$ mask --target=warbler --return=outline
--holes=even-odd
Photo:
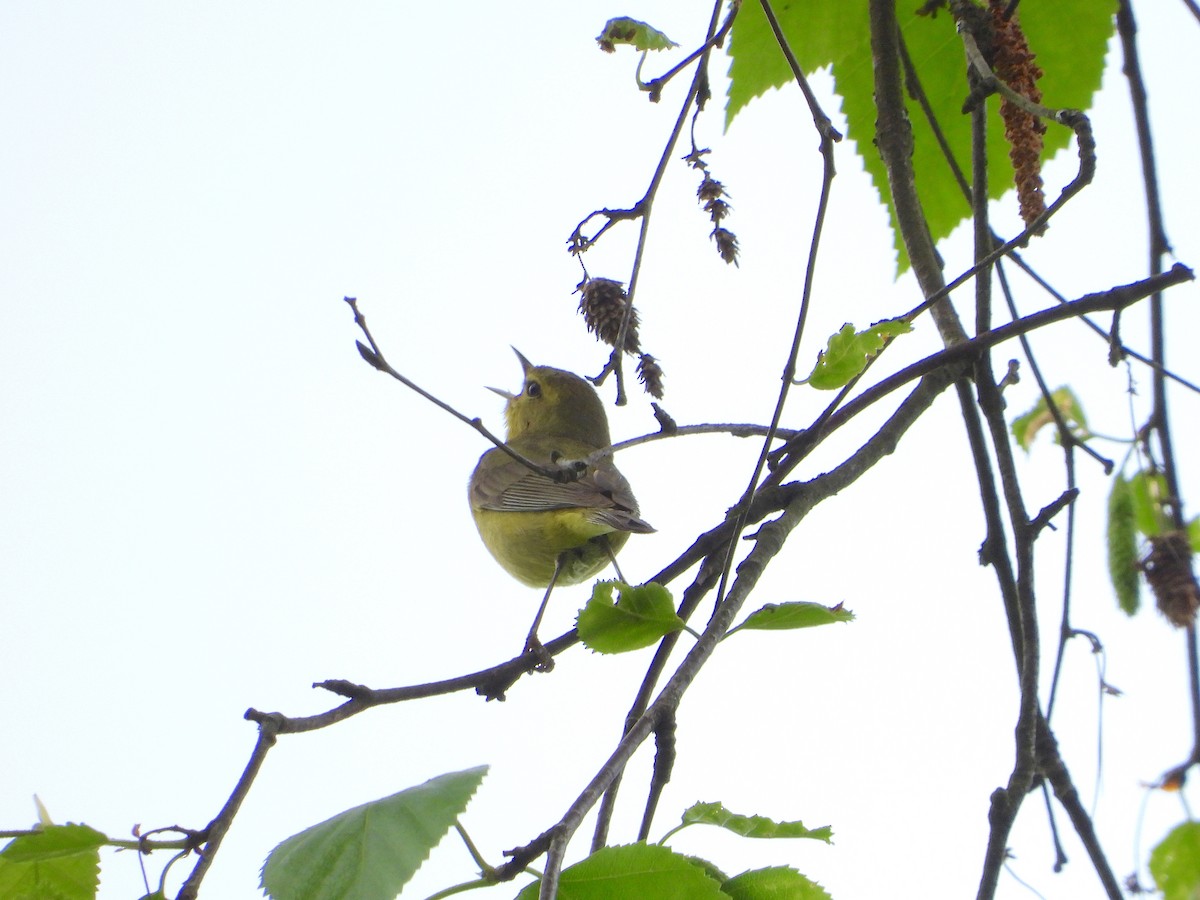
[[[469,481],[469,502],[484,545],[504,569],[524,584],[547,589],[526,643],[526,650],[538,649],[537,629],[553,586],[578,584],[599,573],[625,544],[630,533],[649,533],[656,530],[640,517],[638,505],[629,484],[614,465],[610,454],[592,460],[591,455],[612,445],[604,405],[592,385],[576,374],[546,366],[535,366],[513,348],[524,370],[524,383],[519,393],[490,388],[505,398],[506,446],[536,466],[552,469],[576,469],[577,479],[559,481],[536,471],[498,447],[483,453]]]

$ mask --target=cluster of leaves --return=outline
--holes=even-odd
[[[873,149],[876,113],[872,67],[862,61],[870,60],[868,4],[835,0],[811,0],[805,3],[777,4],[776,14],[804,72],[830,67],[851,139],[891,215],[900,270],[908,267],[882,158]],[[1046,73],[1039,86],[1054,106],[1087,109],[1100,83],[1107,43],[1112,34],[1116,0],[1066,0],[1051,4],[1022,4],[1022,29]],[[970,157],[970,122],[961,112],[966,93],[963,87],[963,52],[948,16],[936,18],[918,15],[917,4],[900,6],[900,26],[907,54],[948,147],[961,167]],[[730,50],[732,60],[726,110],[727,125],[753,99],[794,79],[759,3],[744,3],[733,28]],[[971,213],[958,185],[946,175],[946,164],[936,135],[916,100],[911,98],[909,115],[914,131],[913,168],[932,239],[940,241]],[[999,199],[1015,182],[1003,128],[989,129],[988,157],[993,176],[988,190],[992,199]],[[1052,154],[1067,146],[1071,135],[1067,128],[1057,128],[1045,135],[1045,154]],[[1063,22],[1071,22],[1071,40],[1062,40]],[[998,108],[995,97],[988,104]]]
[[[456,827],[488,769],[481,767],[442,775],[392,796],[351,809],[285,840],[272,851],[263,869],[262,888],[274,900],[328,900],[347,896],[364,900],[393,900],[451,828]],[[617,896],[656,898],[727,898],[758,900],[785,897],[801,900],[828,900],[828,894],[818,885],[788,866],[752,870],[731,878],[707,861],[679,854],[662,845],[643,843],[606,847],[562,871],[560,884],[565,896],[602,899]],[[830,843],[833,835],[829,826],[811,829],[799,821],[779,822],[759,816],[737,815],[718,803],[698,803],[685,812],[681,824],[666,835],[664,841],[684,827],[709,824],[751,839],[808,838]],[[497,884],[494,870],[484,865],[478,879],[451,889],[455,892]],[[519,893],[520,898],[537,898],[539,883],[536,879]]]
[[[710,861],[677,853],[659,843],[604,847],[581,862],[563,870],[560,880],[560,892],[581,900],[606,900],[613,897],[663,898],[732,900],[829,900],[829,894],[818,884],[791,867],[779,866],[750,870],[730,878]],[[681,824],[669,832],[662,841],[688,826],[702,824],[720,827],[746,838],[759,839],[805,838],[831,843],[832,830],[827,826],[810,830],[799,821],[779,822],[760,816],[746,816],[732,813],[719,803],[697,803],[684,812]],[[540,881],[534,881],[521,891],[517,900],[536,900]]]
[[[599,582],[594,586],[592,596],[577,617],[576,625],[581,641],[592,650],[606,654],[623,653],[652,646],[666,635],[685,628],[685,623],[676,613],[671,595],[665,587],[655,583],[633,586],[615,580]],[[741,630],[793,630],[853,621],[855,615],[840,604],[830,607],[807,601],[795,601],[779,604],[767,604],[746,617],[744,621],[728,630],[725,638]]]

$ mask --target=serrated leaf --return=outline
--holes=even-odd
[[[811,374],[801,382],[820,390],[831,390],[843,387],[864,370],[867,364],[885,345],[892,337],[912,331],[912,325],[901,319],[879,321],[863,331],[855,331],[854,326],[848,323],[828,339],[827,348],[819,353],[817,361]]]
[[[708,859],[690,854],[682,854],[687,859],[706,873],[709,877],[722,884],[729,880],[730,876],[719,868],[718,866]],[[667,842],[664,840],[657,843],[658,846],[665,846]]]
[[[797,601],[778,604],[767,604],[749,615],[739,626],[730,630],[731,634],[735,631],[743,629],[760,630],[788,630],[813,627],[840,622],[847,623],[854,620],[854,614],[841,604],[831,607],[812,602]]]
[[[726,881],[722,886],[723,892],[734,900],[832,900],[823,887],[790,867],[781,866],[748,871]]]
[[[658,900],[729,900],[721,891],[720,884],[689,858],[659,845],[640,843],[629,845],[602,848],[580,862],[561,871],[558,896],[562,900],[633,900],[643,898]],[[518,900],[537,900],[540,881],[535,881],[524,888],[518,896]]]
[[[1139,532],[1149,537],[1159,536],[1171,528],[1165,509],[1165,504],[1169,494],[1166,478],[1162,474],[1139,471],[1130,480],[1130,485],[1135,523]]]
[[[1174,829],[1150,852],[1149,869],[1164,900],[1193,900],[1200,892],[1200,822],[1185,822]]]
[[[652,583],[634,587],[618,581],[602,581],[595,585],[592,596],[577,618],[576,623],[580,639],[591,649],[600,653],[611,654],[637,650],[654,644],[667,634],[682,629],[685,623],[676,613],[672,598],[668,590],[660,584]],[[618,592],[618,599],[614,605],[612,598],[614,590]]]
[[[1133,492],[1130,482],[1119,473],[1114,478],[1108,499],[1107,542],[1107,560],[1110,577],[1120,608],[1128,615],[1133,616],[1140,606],[1140,587],[1137,532],[1135,521]]]
[[[261,885],[273,900],[326,900],[352,897],[356,900],[393,900],[464,810],[488,770],[483,766],[442,775],[383,799],[352,808],[281,842],[269,855],[263,867]]]
[[[1044,396],[1041,396],[1031,410],[1013,421],[1011,428],[1012,433],[1019,446],[1029,452],[1038,432],[1047,425],[1053,427],[1056,423]],[[1051,393],[1055,406],[1075,436],[1084,439],[1090,435],[1082,407],[1072,390],[1064,385]],[[1059,435],[1055,432],[1055,442],[1060,443]]]
[[[601,48],[612,53],[616,45],[631,45],[636,49],[641,51],[670,49],[679,46],[663,33],[644,22],[627,17],[619,17],[608,20],[601,34],[596,39]]]
[[[85,825],[68,824],[47,826],[36,833],[15,838],[0,853],[0,896],[8,900],[90,900],[94,898],[99,884],[99,848],[108,841],[105,835]]]
[[[775,11],[790,46],[806,74],[830,66],[850,137],[890,213],[900,273],[908,268],[907,255],[898,231],[886,171],[874,145],[876,116],[867,3],[838,0],[798,0],[789,4],[777,4]],[[1019,19],[1045,76],[1038,82],[1049,106],[1088,109],[1101,82],[1108,42],[1112,34],[1115,0],[1060,0],[1054,3],[1022,4]],[[917,16],[918,2],[897,7],[901,32],[928,101],[961,169],[970,172],[970,120],[960,110],[967,95],[963,47],[951,15]],[[770,89],[790,83],[793,77],[758,3],[743,3],[730,36],[730,79],[726,109],[726,127],[746,104]],[[922,205],[934,242],[942,240],[971,212],[947,164],[918,103],[906,95],[914,136],[912,162]],[[989,196],[997,200],[1013,187],[1013,171],[995,97],[987,101],[993,124],[988,128]],[[1043,158],[1048,159],[1071,143],[1072,135],[1068,128],[1049,123]],[[1063,22],[1071,22],[1069,33],[1064,31]]]
[[[719,802],[695,804],[683,812],[682,825],[703,824],[715,825],[745,837],[756,838],[811,838],[831,843],[832,831],[830,826],[809,829],[799,821],[780,822],[758,815],[749,816],[732,813]]]

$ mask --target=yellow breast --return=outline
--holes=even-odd
[[[521,582],[533,587],[545,587],[550,583],[559,555],[566,553],[557,583],[561,585],[577,584],[593,577],[610,563],[605,541],[614,555],[628,540],[628,532],[616,531],[610,526],[592,521],[585,509],[569,508],[565,509],[525,512],[472,509],[482,541],[500,565]]]

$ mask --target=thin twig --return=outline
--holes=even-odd
[[[257,741],[246,766],[234,789],[219,813],[209,824],[203,834],[203,849],[196,864],[177,896],[177,900],[194,900],[198,895],[201,883],[210,867],[233,820],[259,772],[268,752],[276,742],[275,722],[265,719],[260,724]]]
[[[723,36],[732,25],[738,6],[734,4],[720,30],[717,24],[723,0],[717,0],[713,10],[706,42],[689,60],[700,58],[697,70],[643,197],[630,209],[611,210],[606,208],[592,213],[579,224],[568,240],[570,252],[577,254],[584,252],[617,221],[640,219],[639,235],[626,296],[627,300],[623,318],[608,362],[602,371],[594,380],[599,384],[611,371],[616,374],[617,388],[616,405],[621,406],[627,402],[622,362],[634,307],[634,301],[643,259],[655,197],[685,122],[705,77],[705,68],[712,49],[720,43],[714,39],[719,32]],[[597,215],[604,215],[607,221],[591,238],[583,237],[582,228]]]
[[[921,308],[930,308],[944,343],[948,345],[965,341],[968,337],[947,297],[952,287],[945,285],[940,260],[931,238],[916,187],[911,158],[914,139],[904,99],[900,66],[899,33],[894,0],[869,0],[869,15],[877,110],[876,145],[884,162],[894,209],[902,240],[925,301]]]
[[[344,300],[354,312],[355,322],[364,333],[370,346],[356,342],[360,355],[374,368],[389,375],[444,411],[471,427],[490,441],[500,450],[529,469],[556,482],[563,483],[577,480],[586,472],[586,467],[569,460],[560,465],[543,466],[519,454],[485,427],[479,417],[468,417],[436,396],[425,390],[398,371],[388,363],[367,325],[365,317],[359,309],[356,298],[345,296]]]
[[[1034,590],[1033,545],[1037,532],[1026,511],[1007,430],[1003,403],[993,372],[990,352],[977,355],[974,379],[979,410],[990,433],[990,443],[1012,534],[1012,553],[1016,562],[1015,601],[1007,603],[1011,623],[1018,627],[1013,634],[1020,688],[1020,701],[1015,735],[1015,759],[1006,790],[994,792],[989,817],[990,831],[978,896],[982,900],[993,896],[1000,867],[1005,862],[1008,837],[1021,804],[1033,782],[1036,769],[1035,742],[1039,714],[1038,681],[1040,654]],[[972,197],[975,259],[987,256],[993,245],[988,219],[986,108],[981,102],[972,108]],[[991,301],[990,268],[975,279],[978,335],[990,331]],[[1008,553],[993,542],[991,554]],[[987,463],[989,482],[993,463]]]
[[[1136,37],[1137,28],[1130,0],[1118,0],[1117,27],[1124,55],[1123,71],[1128,82],[1133,106],[1146,201],[1149,236],[1148,261],[1151,274],[1159,272],[1170,247],[1166,234],[1158,185],[1156,155],[1150,127],[1147,94],[1141,71]],[[1166,482],[1168,494],[1172,499],[1168,511],[1175,529],[1186,528],[1186,519],[1173,442],[1165,380],[1161,372],[1165,367],[1165,318],[1161,294],[1150,297],[1151,341],[1151,356],[1163,368],[1154,370],[1152,382],[1153,398],[1151,426],[1156,436],[1162,458],[1161,470]],[[1188,759],[1191,764],[1200,759],[1200,665],[1197,661],[1195,623],[1187,626],[1187,649],[1189,668],[1189,692],[1192,704],[1192,746]],[[1180,767],[1186,771],[1187,762]]]
[[[1193,271],[1177,263],[1172,269],[1161,275],[1101,292],[1086,295],[1068,303],[1030,314],[961,344],[954,345],[918,361],[881,380],[821,420],[819,427],[806,428],[784,448],[787,454],[766,482],[778,484],[821,440],[888,394],[907,383],[944,367],[969,363],[981,350],[1054,323],[1092,312],[1124,308],[1166,287],[1194,279]]]
[[[652,101],[657,102],[665,85],[682,71],[703,55],[707,54],[713,49],[722,46],[725,39],[732,27],[740,5],[733,2],[724,21],[715,33],[710,33],[705,42],[682,61],[674,66],[662,75],[640,85],[642,89],[648,92]]]

